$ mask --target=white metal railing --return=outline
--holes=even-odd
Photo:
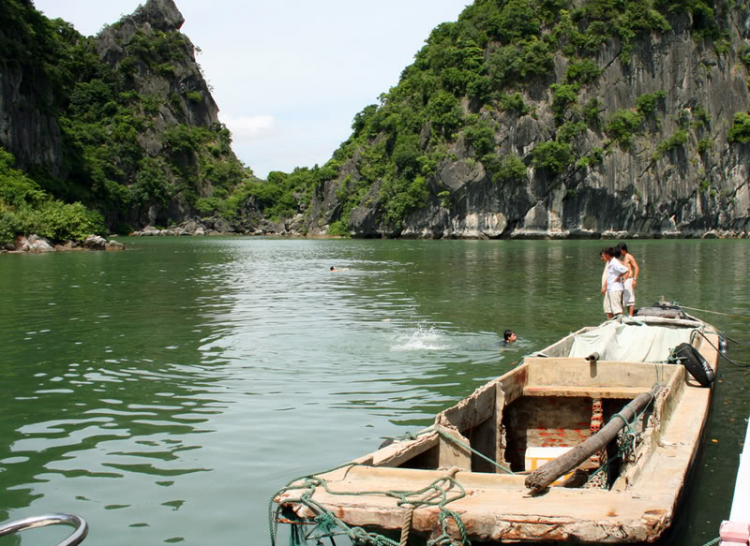
[[[40,516],[35,516],[11,522],[0,526],[0,537],[27,530],[52,525],[69,525],[74,527],[73,533],[68,537],[56,546],[76,546],[84,540],[88,532],[88,524],[80,517],[75,515],[61,514],[47,514]]]

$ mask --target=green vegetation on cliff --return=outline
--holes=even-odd
[[[513,186],[528,178],[529,166],[544,172],[549,179],[563,175],[573,164],[577,169],[599,164],[611,144],[627,150],[664,106],[665,91],[640,95],[634,109],[621,110],[601,120],[599,99],[580,100],[587,88],[596,83],[603,71],[596,60],[604,44],[615,43],[618,47],[616,54],[624,65],[630,63],[633,45],[638,35],[671,31],[670,19],[677,14],[690,14],[694,40],[710,40],[718,50],[726,47],[727,14],[718,12],[711,0],[589,0],[583,4],[566,0],[477,0],[463,11],[457,22],[438,25],[415,58],[415,62],[404,70],[398,84],[380,97],[379,105],[370,105],[355,116],[350,138],[336,151],[330,165],[349,166],[345,177],[336,174],[337,169],[304,179],[296,175],[292,185],[285,174],[275,177],[279,199],[290,203],[291,194],[302,195],[305,203],[328,184],[338,184],[336,196],[341,205],[333,214],[330,233],[347,234],[352,210],[360,206],[374,209],[379,223],[396,235],[407,216],[431,202],[450,209],[452,190],[439,184],[438,169],[448,161],[456,161],[455,151],[465,148],[463,160],[479,162],[495,184]],[[531,88],[538,98],[545,88],[555,125],[553,133],[524,157],[503,148],[498,139],[504,125],[524,116],[537,117],[536,106],[530,108],[523,100]],[[587,151],[576,140],[588,130],[605,131],[605,147]],[[656,149],[655,158],[686,143],[687,133],[681,129]],[[561,79],[556,76],[555,64],[564,57],[567,67]]]
[[[59,169],[36,165],[26,173],[45,194],[66,204],[79,203],[102,214],[107,227],[121,232],[150,223],[164,223],[195,214],[224,217],[235,224],[251,228],[250,209],[275,222],[305,214],[307,227],[342,236],[351,233],[353,218],[368,217],[374,232],[398,236],[409,216],[428,207],[453,210],[465,195],[439,175],[458,165],[484,184],[484,190],[513,199],[524,199],[523,184],[555,188],[579,171],[598,168],[612,152],[636,153],[648,134],[657,132],[666,115],[679,122],[659,143],[648,142],[653,163],[689,146],[704,156],[711,150],[710,120],[700,103],[673,113],[665,111],[667,93],[662,90],[634,97],[630,107],[606,111],[597,88],[606,68],[616,61],[627,70],[639,37],[671,32],[673,23],[688,27],[692,37],[723,56],[728,48],[730,6],[709,0],[476,0],[453,22],[437,26],[394,87],[353,117],[352,133],[325,165],[271,173],[266,181],[256,179],[232,154],[230,132],[216,121],[214,103],[194,61],[192,43],[178,31],[136,24],[128,17],[106,29],[97,37],[83,37],[64,21],[45,19],[24,0],[7,0],[0,5],[0,16],[10,24],[0,39],[0,70],[15,68],[34,74],[49,87],[36,106],[59,122],[64,160]],[[730,141],[750,141],[747,114],[738,114],[728,135]],[[530,135],[522,145],[513,145],[508,133],[524,127]],[[750,58],[743,49],[740,60]]]
[[[104,234],[104,226],[102,216],[88,209],[79,203],[67,204],[52,198],[46,193],[31,179],[13,167],[14,157],[0,147],[0,243],[12,243],[18,234],[36,234],[54,241],[64,241],[68,240],[81,241],[91,234]]]
[[[194,61],[192,43],[177,30],[161,30],[147,26],[124,29],[129,23],[120,22],[103,31],[105,38],[121,45],[121,58],[103,59],[98,50],[102,37],[83,37],[69,24],[59,19],[49,21],[24,0],[6,0],[0,4],[0,17],[4,21],[0,51],[0,72],[23,74],[23,78],[45,84],[36,104],[29,105],[56,120],[62,136],[61,165],[34,165],[27,173],[46,193],[67,203],[79,203],[102,214],[111,230],[128,232],[133,225],[145,225],[155,216],[158,223],[178,219],[169,214],[170,206],[176,204],[188,215],[192,209],[212,212],[212,199],[223,201],[238,187],[255,179],[232,154],[230,132],[214,120],[203,80]]]

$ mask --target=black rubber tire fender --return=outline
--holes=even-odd
[[[715,374],[713,370],[703,357],[694,347],[687,343],[682,343],[675,348],[673,352],[674,357],[682,363],[693,378],[703,387],[709,387],[715,379]]]

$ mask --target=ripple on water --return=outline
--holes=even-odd
[[[601,319],[599,297],[589,297],[601,273],[594,242],[453,241],[303,241],[237,238],[223,239],[133,241],[135,252],[53,257],[43,262],[0,261],[0,297],[13,305],[0,307],[0,343],[9,366],[0,367],[1,384],[13,384],[12,401],[0,409],[15,418],[0,420],[0,484],[8,494],[0,497],[0,508],[11,516],[65,508],[91,517],[91,541],[123,546],[135,543],[259,543],[267,538],[266,505],[272,492],[297,476],[330,468],[375,449],[386,436],[396,437],[430,423],[435,414],[486,381],[512,368],[523,355],[585,323]],[[651,299],[677,285],[705,308],[726,307],[739,315],[748,313],[748,291],[744,289],[748,251],[738,245],[729,255],[700,254],[712,246],[690,241],[671,254],[672,245],[640,241],[638,245],[645,271],[661,272],[644,278],[644,298]],[[727,375],[717,394],[727,390],[732,406],[718,406],[724,463],[737,457],[729,438],[740,425],[729,420],[750,409],[745,378]],[[698,271],[687,280],[673,265],[687,250]],[[510,325],[522,339],[512,347],[500,350],[500,332]],[[330,265],[349,269],[332,275]],[[708,273],[716,282],[694,280]]]

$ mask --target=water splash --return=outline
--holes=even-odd
[[[453,345],[450,341],[445,333],[436,329],[434,325],[430,325],[418,324],[416,330],[411,330],[397,334],[394,339],[391,348],[391,352],[424,351],[439,351],[452,349]]]

